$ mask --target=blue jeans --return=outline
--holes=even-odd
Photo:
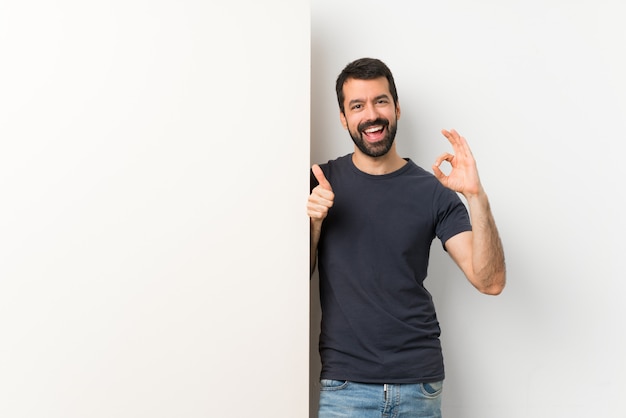
[[[443,381],[421,384],[367,384],[345,381],[322,379],[320,385],[319,418],[441,418],[441,395],[443,387]]]

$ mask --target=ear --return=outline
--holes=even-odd
[[[396,105],[396,119],[399,120],[401,115],[401,110],[399,102],[397,102]]]
[[[344,112],[340,110],[340,120],[344,129],[348,129],[347,120]]]

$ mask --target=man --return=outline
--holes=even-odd
[[[486,195],[480,182],[475,162],[466,140],[455,131],[441,131],[452,145],[454,154],[444,153],[433,164],[433,175],[397,153],[394,139],[401,112],[392,72],[378,59],[364,58],[348,64],[337,79],[336,87],[341,122],[354,141],[354,152],[322,165],[312,165],[312,189],[307,206],[311,230],[311,273],[318,261],[322,315],[320,350],[322,363],[319,417],[440,417],[442,384],[444,375],[439,326],[430,294],[424,287],[431,243],[436,236],[473,286],[485,294],[498,295],[505,285],[505,264],[502,246]],[[447,176],[438,168],[445,160],[453,167]],[[469,213],[458,196],[457,191],[468,201]]]

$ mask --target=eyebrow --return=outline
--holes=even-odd
[[[377,96],[372,100],[376,101],[382,99],[389,99],[389,96],[386,94],[382,94]],[[349,102],[349,106],[351,106],[354,104],[366,102],[362,99],[354,99]]]

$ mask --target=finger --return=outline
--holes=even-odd
[[[434,164],[432,167],[433,173],[435,176],[438,179],[444,176],[446,175],[441,171],[441,170],[437,164]]]
[[[317,185],[313,190],[309,197],[309,202],[316,204],[320,204],[329,207],[333,206],[334,198],[334,193],[330,190],[324,189],[321,185]]]
[[[460,138],[460,136],[456,130],[452,129],[450,131],[443,129],[441,132],[448,140],[455,150],[460,146],[461,146],[462,142]]]
[[[443,161],[447,161],[451,164],[452,164],[454,159],[454,155],[446,152],[446,153],[441,154],[435,161],[433,167],[439,167]]]
[[[324,189],[332,191],[332,188],[330,184],[326,178],[321,168],[317,164],[313,164],[312,169],[313,173],[319,184]]]
[[[437,179],[443,182],[448,177],[440,168],[441,164],[445,161],[447,161],[454,167],[455,162],[454,161],[455,156],[449,153],[442,153],[436,160],[432,167],[433,173]]]
[[[444,130],[441,131],[443,135],[447,138],[453,147],[456,154],[464,156],[471,156],[472,154],[466,139],[462,136],[455,130],[451,129],[450,131]]]
[[[332,204],[334,200],[334,193],[330,190],[325,189],[320,185],[315,188],[314,189],[312,193],[312,197],[315,196],[315,199],[323,203],[329,202],[328,206],[332,206]]]
[[[461,146],[464,152],[468,157],[472,157],[473,159],[473,155],[470,148],[468,143],[465,137],[461,136],[460,135],[460,140]]]
[[[324,219],[327,215],[329,210],[333,203],[332,201],[327,201],[323,200],[321,201],[317,201],[310,199],[307,205],[307,212],[309,216],[314,219]]]

